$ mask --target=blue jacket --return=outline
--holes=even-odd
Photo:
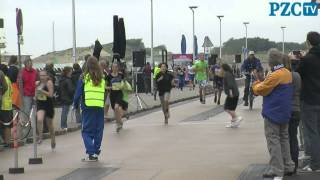
[[[274,123],[279,124],[283,124],[288,123],[291,117],[292,107],[293,90],[292,81],[292,74],[286,69],[281,65],[274,68],[273,72],[269,74],[263,82],[255,82],[253,86],[253,90],[255,94],[263,96],[263,105],[262,116],[268,120]]]
[[[253,60],[246,59],[242,65],[241,67],[241,71],[244,72],[250,73],[255,69],[259,71],[262,71],[263,70],[260,60],[258,58],[254,58]],[[250,76],[248,73],[246,76]]]

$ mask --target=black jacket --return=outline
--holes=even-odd
[[[62,104],[65,105],[71,105],[73,101],[74,91],[75,93],[75,87],[72,82],[71,78],[63,77],[62,76],[59,82],[60,99]]]
[[[310,49],[306,56],[301,59],[300,65],[298,69],[297,70],[300,74],[302,81],[302,86],[301,95],[302,101],[306,102],[307,104],[314,105],[320,105],[320,46],[317,46]]]
[[[82,72],[81,68],[80,70],[76,70],[72,72],[72,74],[71,79],[74,86],[75,88],[77,85],[77,83],[82,73]]]

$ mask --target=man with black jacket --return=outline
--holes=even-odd
[[[73,66],[73,71],[71,77],[72,82],[74,87],[77,87],[77,83],[82,73],[82,70],[79,64],[78,63],[74,63]],[[76,122],[79,123],[81,123],[81,118],[80,107],[76,108],[78,109],[75,109]]]
[[[305,167],[304,170],[311,171],[320,171],[320,34],[317,32],[309,32],[307,36],[307,44],[309,51],[306,56],[301,59],[300,66],[297,71],[299,72],[303,83],[302,87],[301,96],[302,100],[301,107],[301,118],[304,128],[304,133],[305,137],[308,141],[308,147],[306,144],[306,150],[310,153],[311,157],[311,161],[310,166]]]

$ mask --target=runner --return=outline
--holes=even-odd
[[[161,70],[156,77],[156,81],[159,93],[160,101],[161,101],[162,109],[164,114],[165,122],[166,126],[168,124],[168,120],[170,117],[169,108],[170,92],[173,86],[175,86],[174,83],[174,79],[173,75],[168,72],[168,65],[165,63],[161,63],[160,66]]]
[[[116,131],[119,132],[123,127],[123,123],[122,118],[125,112],[128,108],[128,104],[127,102],[123,100],[123,94],[121,86],[121,82],[122,82],[124,78],[123,74],[119,72],[119,66],[117,63],[113,63],[112,66],[112,72],[107,76],[107,80],[106,82],[107,86],[106,89],[110,91],[110,100],[111,106],[115,113],[115,117],[117,125]]]
[[[81,99],[82,119],[82,136],[86,150],[87,156],[81,160],[86,161],[97,161],[101,151],[100,149],[103,136],[104,124],[104,104],[105,86],[105,82],[103,78],[103,74],[101,69],[96,58],[92,56],[90,56],[87,61],[82,78],[79,79],[74,99],[74,109],[78,108]]]
[[[222,64],[222,71],[224,79],[223,78],[224,85],[224,89],[225,93],[227,96],[224,107],[225,111],[230,115],[232,119],[230,124],[225,127],[228,128],[238,128],[240,124],[241,121],[243,120],[242,117],[237,115],[235,111],[238,103],[239,96],[239,92],[238,87],[236,83],[234,75],[232,74],[232,70],[230,66],[227,64]]]
[[[214,65],[211,70],[213,72],[214,76],[213,82],[214,92],[214,102],[220,105],[220,101],[223,88],[223,77],[221,67],[221,60],[219,59],[217,64]]]
[[[53,122],[54,114],[54,110],[53,99],[52,99],[54,91],[54,86],[52,81],[46,71],[45,72],[44,70],[39,73],[40,77],[40,81],[36,82],[36,92],[37,114],[37,118],[38,140],[38,144],[42,144],[43,134],[43,125],[44,121],[46,123],[50,133],[51,139],[51,149],[55,149],[56,145],[55,138],[55,134]]]
[[[196,74],[196,80],[199,85],[200,102],[203,104],[205,104],[205,88],[207,84],[208,74],[208,64],[202,57],[199,61],[198,59],[193,66],[193,68]]]
[[[188,74],[189,80],[190,90],[194,90],[195,87],[194,83],[194,79],[195,73],[192,67],[193,65],[194,64],[190,63],[187,68],[188,68]]]

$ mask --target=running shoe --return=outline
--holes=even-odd
[[[241,122],[242,120],[243,122],[243,118],[240,116],[238,116],[234,122],[234,126],[239,127]]]
[[[91,155],[89,155],[82,159],[83,162],[94,162],[98,161],[98,156],[95,154]]]

